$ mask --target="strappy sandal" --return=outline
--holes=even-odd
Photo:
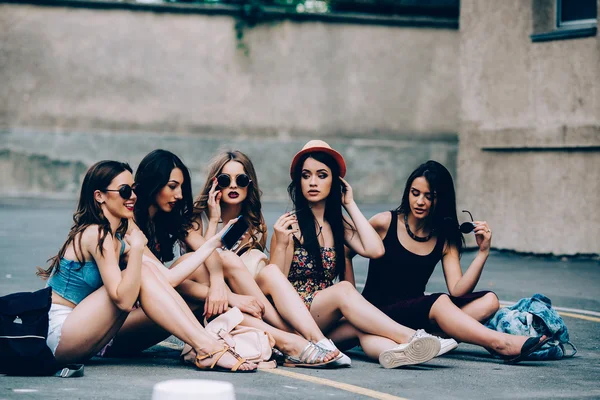
[[[197,354],[195,360],[195,364],[198,369],[203,370],[211,370],[227,372],[252,373],[258,369],[248,370],[237,370],[240,366],[248,361],[230,348],[229,346],[225,345],[222,349],[203,355]],[[220,359],[225,353],[229,353],[235,357],[238,361],[232,368],[228,368],[222,367],[217,364]],[[215,359],[209,367],[201,365],[200,362],[204,360],[215,356]]]
[[[283,364],[284,367],[293,367],[316,368],[323,367],[336,361],[339,357],[332,359],[328,361],[324,361],[326,356],[331,352],[320,347],[311,341],[310,340],[298,357],[294,357],[289,355],[283,355],[285,356]]]
[[[509,364],[515,364],[521,361],[526,360],[529,355],[537,350],[551,340],[550,336],[544,338],[544,335],[535,337],[531,337],[525,341],[522,347],[519,355],[515,356],[508,356],[504,357],[504,363]]]

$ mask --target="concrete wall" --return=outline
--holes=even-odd
[[[476,218],[489,221],[494,232],[493,247],[528,252],[562,254],[600,254],[600,84],[600,36],[577,39],[532,43],[533,21],[539,17],[541,0],[504,0],[500,2],[486,2],[478,0],[462,0],[461,4],[460,35],[461,124],[459,136],[458,186],[459,206],[471,210]]]
[[[92,128],[203,133],[208,129],[236,133],[258,131],[260,135],[277,132],[327,135],[346,134],[361,136],[366,134],[407,135],[455,134],[458,126],[457,70],[458,37],[456,31],[377,26],[285,21],[248,28],[244,35],[250,54],[236,48],[234,17],[194,14],[161,14],[115,10],[99,10],[2,4],[0,8],[0,22],[2,29],[0,81],[0,124],[11,127],[73,128],[84,130]]]
[[[74,196],[86,166],[104,157],[125,160],[135,166],[146,153],[157,147],[173,150],[190,165],[197,189],[203,181],[207,162],[218,148],[238,148],[254,158],[266,200],[285,200],[290,158],[310,139],[323,138],[344,152],[349,164],[349,177],[361,201],[399,202],[405,178],[414,167],[428,158],[438,159],[455,172],[460,103],[458,99],[458,31],[446,29],[429,29],[336,23],[280,21],[245,29],[244,42],[250,52],[237,48],[233,17],[197,14],[160,13],[0,4],[0,166],[0,195]]]

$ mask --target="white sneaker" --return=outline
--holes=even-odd
[[[458,347],[458,343],[453,339],[444,339],[438,336],[431,335],[424,330],[420,329],[416,331],[414,337],[432,337],[439,340],[441,347],[439,352],[436,357],[447,353],[453,350]]]
[[[437,356],[440,350],[440,342],[436,339],[432,337],[416,337],[416,334],[408,344],[401,344],[396,347],[381,353],[379,357],[379,363],[385,368],[395,368],[401,366],[418,364],[426,362]]]
[[[351,359],[346,355],[340,351],[338,358],[334,361],[326,365],[333,367],[351,367]],[[315,344],[325,350],[330,351],[336,350],[337,348],[333,342],[329,339],[325,338]]]

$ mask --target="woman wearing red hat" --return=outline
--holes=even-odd
[[[344,251],[345,246],[364,257],[377,258],[384,254],[384,246],[379,236],[358,208],[353,198],[352,188],[343,178],[346,172],[346,165],[342,156],[323,141],[313,139],[293,159],[290,170],[292,179],[288,191],[295,207],[295,213],[287,213],[280,217],[274,226],[275,232],[271,244],[271,262],[279,266],[300,295],[319,327],[337,342],[359,341],[366,354],[376,359],[386,368],[425,362],[436,356],[440,349],[440,342],[432,337],[415,337],[415,331],[395,322],[363,298],[354,286],[352,273],[346,274]],[[349,218],[343,216],[342,207],[347,211]],[[341,282],[334,284],[334,278],[339,278]]]

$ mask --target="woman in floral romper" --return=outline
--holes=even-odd
[[[428,361],[437,355],[440,349],[440,342],[432,337],[415,337],[415,331],[395,322],[364,299],[354,286],[353,274],[345,274],[344,251],[345,245],[365,257],[374,258],[381,257],[384,252],[383,243],[355,203],[350,185],[343,178],[347,169],[343,157],[322,140],[312,140],[293,159],[290,170],[292,180],[288,190],[295,207],[295,212],[282,215],[274,226],[275,231],[271,244],[271,263],[277,265],[288,278],[303,300],[321,330],[333,338],[338,346],[358,340],[367,355],[378,360],[386,368],[422,363]],[[342,216],[343,205],[350,218]],[[333,284],[338,276],[341,282]]]

